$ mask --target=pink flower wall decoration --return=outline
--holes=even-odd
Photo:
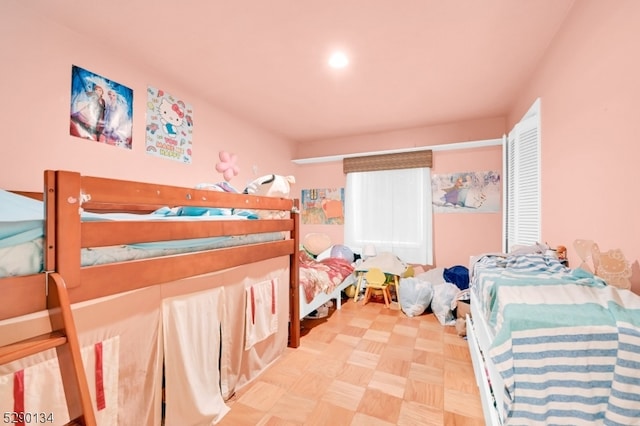
[[[224,179],[228,182],[235,176],[239,174],[239,168],[236,164],[237,160],[237,156],[234,154],[230,154],[225,151],[220,151],[219,156],[220,162],[217,163],[215,167],[217,171],[223,174]]]

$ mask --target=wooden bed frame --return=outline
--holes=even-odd
[[[47,272],[27,276],[0,278],[0,291],[4,302],[0,314],[0,320],[47,310],[46,290],[47,274],[54,271],[64,279],[71,304],[252,263],[282,256],[290,256],[290,298],[289,346],[298,347],[300,343],[300,320],[298,266],[299,227],[298,200],[219,192],[121,180],[83,176],[75,171],[44,171],[45,235],[44,265]],[[81,248],[138,243],[261,233],[284,232],[289,236],[284,240],[110,264],[81,267]],[[95,212],[126,212],[147,213],[163,206],[185,206],[231,208],[254,210],[281,210],[293,212],[288,219],[272,219],[189,222],[81,222],[79,209]],[[37,193],[20,193],[35,198],[40,198]]]
[[[61,364],[65,391],[74,394],[67,397],[67,407],[82,407],[80,412],[69,413],[71,419],[79,417],[86,424],[96,424],[80,356],[80,348],[70,305],[117,294],[286,256],[289,260],[289,332],[288,347],[300,346],[300,300],[298,248],[299,244],[299,200],[201,190],[174,186],[84,176],[74,171],[44,171],[44,190],[43,194],[19,192],[17,193],[44,201],[45,232],[43,260],[45,272],[27,276],[0,278],[0,293],[4,302],[0,311],[0,321],[49,310],[52,329],[51,333],[0,347],[0,360],[4,363],[56,347],[59,357],[73,362]],[[126,244],[267,233],[283,232],[283,240],[90,266],[81,266],[82,249]],[[291,212],[286,219],[192,221],[81,221],[80,211],[103,212],[149,213],[164,206],[172,207],[183,206],[214,208],[229,208],[254,211],[273,210]],[[59,322],[60,310],[65,319]]]
[[[475,378],[480,392],[481,402],[486,424],[498,426],[503,424],[500,408],[503,406],[504,384],[502,377],[498,372],[493,363],[488,360],[489,350],[492,340],[491,334],[482,314],[479,310],[480,302],[474,292],[471,292],[471,314],[466,316],[467,332],[467,338],[473,365]]]

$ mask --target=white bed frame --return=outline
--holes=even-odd
[[[302,289],[299,293],[300,295],[300,319],[303,319],[312,312],[318,309],[318,308],[331,300],[335,300],[336,309],[341,309],[341,292],[351,285],[355,283],[352,278],[352,273],[330,293],[318,293],[311,302],[307,303],[305,293]]]
[[[471,291],[471,316],[467,315],[467,337],[477,384],[479,388],[485,421],[486,425],[499,426],[503,424],[502,413],[504,394],[504,386],[503,381],[492,361],[488,358],[488,353],[493,337],[483,315],[480,311],[480,303],[477,299],[475,292]]]

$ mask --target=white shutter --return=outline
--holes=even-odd
[[[510,251],[514,245],[530,245],[541,241],[541,187],[540,166],[541,160],[540,145],[540,103],[539,98],[524,117],[509,134],[506,149],[507,172],[506,179],[506,205],[507,211],[505,217],[506,222],[505,251]]]

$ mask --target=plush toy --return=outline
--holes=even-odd
[[[245,188],[244,193],[248,194],[274,197],[289,198],[291,188],[291,184],[295,183],[295,176],[285,176],[270,174],[258,178],[253,181]]]
[[[295,183],[295,176],[285,176],[270,174],[258,178],[248,184],[243,193],[247,194],[283,198],[289,198],[291,189],[291,185]],[[280,211],[260,211],[258,215],[261,218],[285,218],[288,212]]]

